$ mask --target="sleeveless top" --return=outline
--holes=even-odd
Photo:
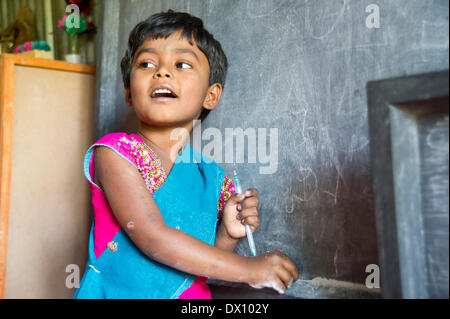
[[[214,245],[216,230],[226,201],[234,192],[234,186],[221,167],[209,158],[195,151],[187,143],[177,158],[169,175],[165,175],[163,168],[147,149],[139,136],[122,133],[113,133],[105,136],[92,145],[87,151],[84,162],[84,172],[91,188],[94,211],[94,220],[91,228],[89,242],[89,256],[83,277],[73,298],[156,298],[160,299],[177,298],[212,298],[205,277],[197,277],[154,261],[139,250],[127,235],[116,219],[101,188],[94,183],[94,153],[96,146],[105,146],[111,149],[138,169],[160,210],[167,225],[180,230],[209,244]]]

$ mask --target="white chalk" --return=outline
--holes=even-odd
[[[257,255],[256,250],[256,248],[252,233],[251,228],[247,223],[245,226],[246,234],[252,256],[256,256]],[[236,170],[234,170],[234,178],[235,189],[237,194],[241,194],[243,193],[242,188],[239,181]]]

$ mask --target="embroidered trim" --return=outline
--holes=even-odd
[[[112,252],[113,252],[117,251],[118,247],[118,243],[113,241],[111,241],[107,244],[107,248]]]
[[[153,193],[162,185],[167,177],[163,168],[150,154],[144,144],[139,142],[132,137],[129,139],[125,137],[121,137],[116,146],[122,146],[121,142],[127,145],[131,154],[135,160],[136,165],[144,180],[146,184],[147,189]]]
[[[218,210],[219,218],[221,217],[223,209],[227,200],[234,194],[235,190],[233,183],[232,185],[232,180],[226,176],[225,176],[221,189],[221,193],[218,204]]]

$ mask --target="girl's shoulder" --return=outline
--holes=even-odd
[[[113,149],[118,154],[130,162],[141,174],[149,190],[153,192],[163,184],[166,177],[166,175],[162,167],[159,162],[152,154],[145,145],[143,140],[137,135],[120,132],[118,133],[111,133],[104,136],[96,142],[93,146],[106,146]]]
[[[130,156],[135,155],[137,150],[141,148],[142,142],[143,142],[139,136],[133,134],[129,134],[122,132],[117,132],[115,133],[111,133],[104,136],[95,142],[92,146],[107,146],[124,155]]]
[[[110,133],[102,137],[93,144],[98,145],[106,145],[116,147],[125,146],[137,143],[138,142],[142,142],[140,138],[137,136],[133,134],[129,134],[122,132],[116,132],[114,133]]]
[[[117,154],[131,162],[134,166],[139,167],[139,159],[147,155],[144,148],[142,139],[138,136],[133,134],[129,134],[122,132],[117,132],[108,134],[102,137],[92,144],[87,154],[93,156],[93,149],[100,146],[104,146],[114,150]]]

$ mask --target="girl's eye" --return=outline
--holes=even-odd
[[[144,68],[153,68],[156,66],[151,62],[143,62],[139,64],[141,65],[140,66]]]
[[[188,68],[192,68],[193,67],[189,64],[184,62],[181,62],[176,64],[177,68],[188,69]]]

